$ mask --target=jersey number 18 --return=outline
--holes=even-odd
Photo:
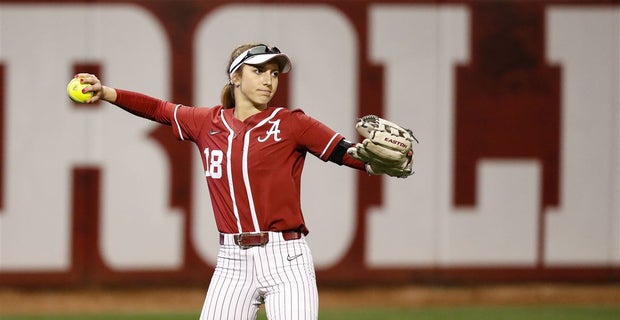
[[[217,149],[212,151],[208,148],[204,148],[205,162],[205,177],[211,177],[215,179],[220,179],[222,176],[222,167],[223,155],[224,155],[222,151]]]

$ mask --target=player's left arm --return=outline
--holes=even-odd
[[[348,140],[343,136],[319,121],[307,115],[300,110],[294,110],[291,114],[291,125],[298,129],[297,134],[298,143],[310,152],[324,161],[328,161],[356,169],[365,171],[365,163],[353,157],[347,153],[348,149],[356,145]]]
[[[353,157],[347,152],[349,148],[355,147],[355,144],[343,138],[339,142],[333,150],[329,156],[328,160],[335,163],[339,165],[343,165],[364,171],[366,170],[366,164],[362,161]]]

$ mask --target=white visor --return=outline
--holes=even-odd
[[[250,51],[258,47],[266,47],[262,45],[247,50],[240,54],[232,63],[229,69],[230,77],[242,64],[255,65],[259,65],[275,59],[279,67],[281,73],[286,73],[290,71],[291,67],[291,63],[289,58],[284,53],[280,53],[278,49],[273,47],[268,49],[266,53],[251,54]],[[271,51],[274,49],[278,51],[275,52]]]

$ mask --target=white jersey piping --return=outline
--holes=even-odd
[[[228,138],[226,156],[226,166],[229,189],[231,199],[233,206],[233,212],[237,221],[238,232],[241,233],[243,232],[239,214],[238,206],[237,206],[234,187],[232,177],[232,166],[231,161],[232,145],[234,137],[234,131],[231,127],[226,121],[224,114],[224,108],[221,111],[221,118],[229,133]]]
[[[177,118],[177,111],[181,105],[182,104],[177,104],[174,110],[174,120],[178,130],[180,139],[183,141],[185,140],[182,133],[180,125]]]
[[[268,121],[272,119],[280,111],[284,109],[280,107],[275,109],[272,114],[260,122],[255,126],[246,132],[244,136],[244,143],[243,150],[242,167],[244,183],[245,185],[253,223],[254,225],[255,232],[260,232],[260,226],[258,222],[257,214],[254,203],[250,182],[248,168],[248,155],[250,140],[251,133],[254,129],[259,127],[263,125]]]
[[[334,140],[334,139],[340,135],[341,134],[337,133],[333,135],[323,150],[319,157],[322,159],[324,155],[327,151]]]

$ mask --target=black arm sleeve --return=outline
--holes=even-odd
[[[342,165],[344,156],[346,153],[348,148],[354,145],[352,142],[350,142],[343,138],[339,142],[330,155],[328,159],[330,161],[335,163],[339,165]]]

